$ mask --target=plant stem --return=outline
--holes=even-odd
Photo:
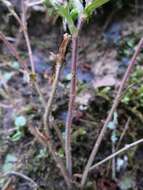
[[[68,113],[66,123],[66,129],[65,142],[65,146],[66,162],[66,167],[70,177],[71,175],[72,177],[72,166],[71,149],[71,129],[73,116],[74,106],[76,94],[76,77],[77,63],[77,59],[78,43],[78,36],[74,36],[73,38],[72,36],[72,64],[71,68],[72,72],[72,76],[70,92],[69,105],[68,109]]]
[[[59,48],[59,51],[57,55],[52,54],[55,58],[56,59],[55,76],[52,86],[52,90],[46,106],[45,107],[45,112],[43,118],[44,125],[44,129],[48,136],[49,132],[49,116],[50,114],[53,101],[56,91],[56,89],[57,87],[60,74],[60,71],[62,66],[66,51],[68,43],[69,43],[70,36],[68,34],[64,34],[64,37],[62,42]]]
[[[47,134],[49,134],[49,117],[51,110],[51,108],[54,96],[55,96],[57,86],[59,78],[61,66],[61,64],[57,63],[56,65],[56,69],[54,81],[52,85],[52,90],[50,94],[50,97],[49,97],[47,105],[45,107],[45,111],[43,119],[44,123],[44,129]]]
[[[35,188],[33,189],[37,190],[38,186],[36,182],[34,181],[29,177],[24,174],[21,173],[16,171],[9,171],[3,174],[5,175],[2,176],[12,176],[10,175],[18,176],[24,179],[25,180],[26,180],[31,183],[31,185]]]
[[[119,147],[126,133],[126,132],[128,129],[131,119],[130,116],[127,120],[127,121],[125,125],[122,133],[118,141],[116,148],[117,151]]]
[[[14,46],[14,45],[9,42],[4,34],[0,31],[0,40],[2,40],[6,46],[10,51],[11,53],[17,60],[25,69],[26,71],[26,62],[21,59],[19,54],[15,47]]]
[[[52,105],[54,96],[55,96],[56,90],[58,83],[61,67],[62,66],[66,51],[67,47],[70,37],[67,33],[66,35],[65,33],[64,38],[60,46],[59,51],[57,55],[54,55],[56,59],[56,68],[54,81],[52,86],[52,90],[49,97],[47,105],[45,107],[45,112],[43,117],[44,129],[46,136],[48,137],[45,143],[46,143],[46,146],[48,146],[50,153],[51,151],[52,156],[55,161],[57,165],[60,169],[62,174],[69,189],[71,188],[71,182],[62,160],[59,156],[56,155],[56,149],[52,140],[52,138],[49,127],[49,117],[51,110]],[[62,142],[61,143],[62,145]]]
[[[49,151],[57,166],[59,168],[62,175],[63,176],[67,186],[70,190],[71,187],[71,181],[66,170],[62,159],[57,155],[55,146],[54,146],[50,133],[49,136],[42,134],[38,129],[38,128],[30,126],[29,125],[29,129],[31,133],[36,139],[36,140],[46,148],[48,148]]]
[[[37,94],[38,94],[43,107],[45,107],[46,102],[44,97],[39,86],[37,82],[34,82],[35,88],[37,92]]]
[[[35,74],[35,67],[33,59],[32,50],[30,41],[28,33],[27,22],[27,17],[26,19],[27,11],[27,7],[25,3],[25,2],[22,1],[22,9],[21,20],[21,24],[23,27],[22,26],[24,36],[26,43],[28,51],[30,61],[32,74]]]
[[[107,117],[103,127],[95,143],[89,158],[86,166],[85,167],[82,178],[81,183],[81,187],[83,188],[88,176],[89,169],[91,166],[98,151],[99,147],[106,132],[108,123],[109,123],[111,119],[113,114],[119,103],[122,91],[123,91],[125,84],[129,77],[131,72],[132,68],[134,65],[136,61],[136,59],[140,52],[143,44],[143,38],[140,39],[142,40],[140,40],[133,56],[125,73],[121,82],[119,89],[115,98],[111,109]]]
[[[131,148],[141,143],[143,143],[143,139],[141,139],[139,140],[127,145],[123,148],[112,154],[101,161],[95,164],[91,167],[89,168],[89,172],[93,170],[104,163],[110,160],[120,154],[124,152],[125,151],[126,151]]]
[[[70,89],[69,102],[68,109],[68,113],[66,121],[65,140],[65,150],[66,162],[66,166],[68,173],[71,178],[72,174],[72,163],[71,146],[71,133],[73,114],[75,105],[76,89],[76,81],[77,65],[78,47],[78,40],[79,32],[81,28],[82,24],[84,20],[84,17],[81,16],[79,19],[77,28],[77,32],[75,32],[72,36],[72,53],[71,68],[71,72],[72,76]]]

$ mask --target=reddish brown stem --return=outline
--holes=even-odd
[[[71,70],[72,77],[71,81],[70,94],[69,100],[68,113],[66,121],[66,129],[65,134],[66,132],[65,139],[65,150],[66,162],[66,166],[68,173],[71,178],[72,174],[72,164],[71,147],[71,133],[73,114],[75,105],[76,89],[76,79],[77,65],[78,47],[78,35],[81,28],[82,24],[84,20],[84,19],[82,16],[79,20],[77,28],[77,32],[74,33],[72,37],[72,53]]]
[[[66,164],[67,170],[69,174],[69,176],[72,176],[72,166],[71,149],[71,130],[73,115],[74,107],[76,92],[76,78],[77,62],[77,56],[78,40],[78,36],[74,36],[72,39],[72,63],[71,67],[72,73],[72,78],[71,82],[70,95],[68,111],[68,114],[66,122],[66,127],[65,144],[65,148],[66,160]]]
[[[131,72],[132,68],[136,61],[136,59],[140,52],[143,44],[143,37],[138,44],[138,45],[132,58],[126,71],[124,75],[118,91],[113,103],[112,107],[107,117],[103,127],[96,141],[89,158],[86,166],[85,167],[82,178],[81,183],[81,187],[84,187],[84,185],[86,181],[88,174],[90,168],[98,151],[99,147],[106,132],[108,123],[109,123],[111,119],[113,114],[119,103],[122,91],[123,91],[125,84],[129,77]]]

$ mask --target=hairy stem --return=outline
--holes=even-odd
[[[140,40],[133,56],[126,71],[124,75],[118,91],[113,103],[112,107],[107,117],[103,127],[95,143],[89,158],[86,166],[85,167],[82,178],[81,183],[81,187],[84,187],[85,182],[86,182],[89,170],[89,169],[91,166],[98,151],[99,147],[106,132],[108,123],[109,123],[111,119],[113,114],[119,103],[122,91],[123,91],[125,84],[129,77],[131,72],[132,68],[134,65],[136,61],[136,59],[140,52],[143,44],[143,38],[140,39],[142,40]]]

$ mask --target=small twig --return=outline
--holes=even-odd
[[[114,156],[112,159],[112,179],[115,180],[116,178],[116,164]],[[115,152],[115,143],[112,142],[112,154],[116,153]]]
[[[28,33],[27,22],[27,17],[26,19],[27,11],[27,7],[24,1],[22,1],[22,8],[21,21],[21,25],[23,26],[22,28],[23,32],[27,47],[30,61],[32,74],[34,75],[35,73],[35,67],[33,59],[32,50],[30,41]]]
[[[64,59],[67,47],[69,40],[69,35],[65,33],[64,38],[59,49],[59,51],[57,55],[52,55],[55,56],[56,62],[56,71],[54,81],[52,86],[52,90],[50,96],[48,100],[48,102],[45,108],[45,112],[43,117],[44,129],[45,133],[48,138],[47,145],[55,161],[60,169],[63,176],[69,188],[70,188],[71,184],[71,182],[67,173],[65,169],[64,165],[62,161],[56,154],[56,150],[52,141],[52,138],[50,133],[49,124],[49,117],[51,110],[51,108],[54,96],[55,96],[57,86],[59,78],[60,70],[63,63],[63,59]]]
[[[32,54],[32,50],[29,37],[28,33],[27,24],[27,17],[26,19],[27,8],[26,4],[23,0],[22,3],[22,11],[21,18],[19,17],[13,8],[12,5],[7,5],[9,4],[5,3],[5,0],[1,0],[6,6],[11,14],[13,15],[18,22],[21,27],[21,28],[23,32],[27,47],[30,61],[31,66],[32,74],[35,75],[35,67]]]
[[[47,136],[42,134],[36,127],[29,126],[29,129],[30,131],[33,135],[38,141],[41,144],[46,148],[48,148],[54,160],[57,165],[57,166],[60,170],[63,176],[68,187],[69,189],[71,186],[71,180],[70,180],[66,170],[65,169],[64,164],[60,157],[56,154],[56,150],[52,142],[52,138],[51,140],[50,135],[48,138]]]
[[[21,59],[19,54],[15,47],[13,46],[15,45],[13,45],[9,42],[4,34],[0,31],[0,40],[2,40],[6,46],[10,51],[12,55],[16,58],[18,62],[26,68],[26,62],[25,62]]]
[[[1,190],[8,190],[10,187],[13,180],[11,179],[13,178],[9,178],[2,188]]]
[[[15,46],[16,48],[19,47],[20,43],[22,39],[23,33],[22,35],[21,27],[19,27],[18,31],[15,38],[16,38],[15,42]]]
[[[9,5],[5,3],[5,0],[2,0],[2,1],[7,7],[10,12],[15,18],[18,22],[23,32],[27,47],[28,51],[28,53],[30,61],[32,73],[32,76],[31,76],[33,80],[32,80],[36,90],[44,107],[45,107],[45,101],[40,89],[40,88],[36,80],[35,79],[36,76],[35,71],[35,67],[33,59],[32,50],[30,41],[28,33],[27,24],[27,20],[26,16],[27,10],[26,4],[25,3],[27,2],[22,1],[22,10],[21,19],[14,10],[12,6],[7,6]],[[16,57],[17,60],[21,63],[23,63],[23,61],[21,61],[21,59],[15,47],[10,44],[6,38],[1,32],[0,35],[0,36],[6,45],[11,51],[14,57]]]
[[[2,32],[0,32],[0,38],[11,52],[13,56],[17,59],[20,64],[23,65],[25,70],[27,69],[26,64],[26,62],[21,59],[19,54],[15,47],[10,43]],[[38,84],[35,80],[34,82],[34,85],[37,92],[39,96],[43,106],[45,107],[45,100],[42,94]],[[19,69],[21,70],[18,70],[24,74],[23,70]],[[29,55],[31,55],[30,52]]]
[[[58,82],[61,68],[67,47],[69,41],[69,37],[70,38],[68,34],[65,34],[64,37],[63,42],[62,42],[60,47],[59,49],[59,53],[56,55],[52,55],[55,56],[56,62],[56,67],[55,76],[52,86],[52,90],[46,106],[45,107],[45,111],[43,119],[44,125],[44,129],[47,134],[49,133],[49,125],[48,127],[49,121],[49,117],[51,110],[51,108],[53,101],[55,95]]]
[[[89,171],[92,171],[93,170],[104,163],[110,160],[120,154],[124,152],[125,151],[126,151],[131,148],[141,143],[143,143],[143,139],[141,139],[139,140],[127,145],[123,148],[119,150],[113,154],[107,157],[103,160],[95,164],[91,167],[90,167]]]
[[[38,0],[34,2],[27,2],[27,6],[30,7],[41,4],[45,3],[44,2],[44,0]]]
[[[63,149],[64,151],[65,149],[65,145],[63,137],[61,132],[58,126],[56,125],[55,124],[55,123],[52,125],[56,133],[58,138],[59,138],[61,145]]]
[[[38,83],[35,78],[36,76],[35,69],[35,65],[34,63],[32,50],[30,40],[28,33],[27,22],[27,17],[26,19],[27,11],[28,7],[26,6],[26,2],[22,1],[22,11],[21,18],[20,22],[21,20],[20,24],[22,28],[23,32],[27,47],[29,57],[30,61],[31,68],[32,74],[32,80],[36,90],[39,96],[43,106],[45,107],[45,100],[42,94],[39,86]]]
[[[131,118],[129,117],[125,125],[122,133],[119,139],[117,146],[116,145],[116,149],[117,151],[119,147],[121,143],[121,142],[123,139],[127,130],[128,130],[129,124],[131,120]]]
[[[116,147],[115,146],[115,151],[114,152],[118,150],[119,146],[120,146],[121,142],[122,141],[129,126],[129,125],[131,118],[129,117],[125,125],[122,133],[120,137]],[[111,166],[111,162],[109,162],[109,164],[107,168],[108,168],[107,171],[107,175],[109,175],[109,171]],[[113,153],[113,152],[112,152],[112,153]]]
[[[43,107],[45,107],[46,103],[45,99],[38,84],[36,81],[34,84],[36,90],[38,94]]]
[[[0,0],[8,9],[11,14],[11,16],[12,14],[21,26],[21,22],[20,18],[15,11],[11,2],[6,0]]]
[[[0,103],[0,108],[5,108],[3,109],[11,108],[14,106],[10,104],[8,104]]]
[[[137,109],[136,107],[131,108],[129,107],[124,108],[131,113],[142,123],[143,123],[143,117],[142,113],[138,110]]]
[[[47,133],[48,133],[49,116],[51,111],[51,107],[52,105],[53,99],[55,95],[56,90],[59,78],[60,71],[61,67],[61,64],[57,63],[59,64],[56,64],[56,68],[54,81],[52,85],[52,90],[50,94],[50,97],[49,97],[47,105],[45,107],[45,111],[43,119],[44,123],[44,128]]]
[[[54,81],[52,86],[52,90],[49,98],[48,101],[47,105],[45,107],[45,112],[43,117],[44,129],[45,132],[48,137],[48,141],[46,143],[47,147],[48,145],[49,150],[51,153],[55,161],[60,169],[67,184],[70,189],[71,183],[68,176],[63,163],[61,159],[56,155],[56,150],[52,141],[52,140],[49,127],[49,117],[51,110],[51,108],[54,96],[55,96],[57,86],[59,78],[60,70],[63,63],[63,61],[66,51],[69,40],[69,36],[70,35],[66,34],[64,36],[63,42],[62,42],[57,55],[53,55],[56,59],[56,71]]]
[[[28,128],[31,134],[35,137],[37,141],[45,147],[47,147],[47,141],[49,140],[42,132],[41,133],[37,127],[34,127],[30,125],[29,124]]]
[[[21,173],[15,171],[11,171],[6,173],[5,172],[4,176],[12,176],[10,175],[18,176],[30,182],[35,190],[39,187],[38,186],[36,182],[35,182],[29,177]]]
[[[137,46],[134,54],[130,62],[125,74],[124,75],[118,91],[113,103],[112,107],[107,117],[103,127],[95,143],[89,158],[86,166],[85,167],[82,178],[81,182],[81,186],[83,187],[86,181],[88,174],[89,169],[91,166],[94,160],[96,154],[97,154],[99,147],[106,132],[108,123],[109,123],[115,110],[117,107],[120,101],[121,94],[124,88],[125,84],[129,77],[131,72],[132,68],[134,65],[136,61],[136,59],[140,52],[143,44],[143,39],[142,37],[138,44],[138,46]]]
[[[6,130],[0,130],[0,135],[4,135],[8,136],[12,133],[17,130],[16,126],[15,128],[13,128]]]

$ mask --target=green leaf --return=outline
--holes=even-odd
[[[76,27],[75,27],[73,19],[71,15],[70,14],[69,8],[66,4],[66,6],[59,6],[59,8],[57,10],[60,16],[61,16],[67,21],[70,32],[72,34],[76,32]]]
[[[78,17],[78,13],[76,9],[72,9],[70,13],[71,16],[73,20],[77,20],[75,19]]]
[[[17,160],[17,159],[14,155],[10,154],[7,154],[4,164],[2,168],[3,173],[4,172],[8,172],[12,170],[13,166],[13,165]]]
[[[38,159],[48,157],[48,153],[46,148],[42,149],[40,149],[40,151],[38,155],[37,156]]]
[[[18,130],[16,133],[11,136],[11,140],[14,142],[19,141],[23,136],[23,132],[22,132]]]
[[[4,184],[5,180],[4,178],[0,178],[0,188],[2,188]]]
[[[10,79],[11,81],[11,79],[14,74],[13,72],[8,72],[4,73],[3,77],[6,82],[8,82]]]
[[[112,130],[114,130],[116,127],[113,121],[112,121],[108,123],[107,127]]]
[[[115,144],[116,143],[118,139],[115,131],[113,131],[111,137],[112,144],[113,142]]]
[[[73,7],[75,8],[79,15],[81,15],[83,12],[84,7],[83,6],[81,2],[79,1],[81,0],[72,0]]]
[[[79,137],[86,135],[87,132],[86,131],[84,128],[80,128],[78,129],[73,133],[72,137],[74,142],[76,142]]]
[[[128,104],[130,100],[130,97],[127,95],[123,97],[122,100],[123,103]]]
[[[25,117],[23,116],[17,116],[15,119],[15,126],[18,127],[24,127],[25,126],[27,121]]]
[[[64,156],[64,151],[61,147],[57,153],[62,159]]]
[[[14,60],[11,64],[11,67],[17,70],[21,69],[20,68],[20,66],[19,62],[15,61]]]
[[[130,174],[127,174],[123,176],[122,177],[119,183],[119,188],[120,186],[121,190],[124,190],[135,189],[135,184],[136,184],[134,175]]]
[[[102,7],[101,6],[111,0],[93,0],[92,2],[88,4],[85,8],[85,14],[88,16],[90,16],[96,8]]]
[[[108,123],[107,127],[112,130],[115,130],[117,126],[118,122],[118,118],[117,120],[118,116],[116,112],[114,112],[113,119],[113,120]]]
[[[71,3],[60,3],[60,1],[54,0],[55,1],[51,0],[45,0],[45,2],[47,5],[47,7],[49,3],[51,4],[56,11],[58,15],[62,17],[62,18],[66,20],[67,23],[71,34],[74,34],[72,33],[76,32],[76,28],[74,23],[73,14],[71,14],[69,13],[73,10],[70,9],[74,7],[71,7]]]

